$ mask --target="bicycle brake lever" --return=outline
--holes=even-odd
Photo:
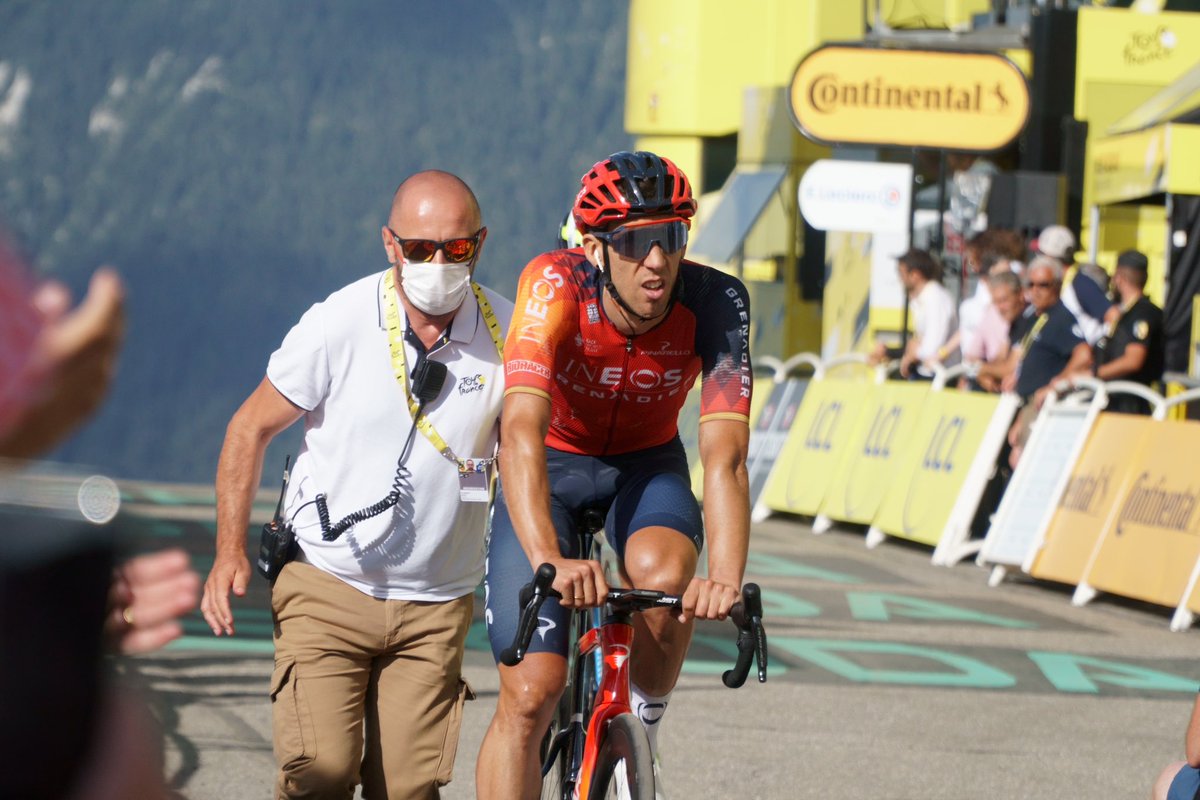
[[[522,662],[538,624],[538,613],[542,604],[548,596],[562,596],[550,587],[556,575],[556,568],[551,564],[545,563],[540,565],[531,583],[523,587],[520,594],[521,613],[513,643],[500,653],[500,662],[506,666],[514,666]]]

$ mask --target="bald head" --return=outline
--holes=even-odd
[[[453,174],[437,170],[429,170],[413,174],[400,185],[394,195],[389,215],[389,223],[395,228],[407,221],[435,216],[448,224],[451,220],[461,221],[472,229],[466,235],[473,234],[482,224],[481,213],[476,197],[466,183]],[[397,233],[406,238],[414,237],[414,234],[397,229]]]
[[[392,234],[403,239],[421,239],[441,242],[461,238],[470,238],[480,234],[479,243],[481,248],[486,231],[482,230],[481,212],[475,196],[466,183],[456,176],[442,171],[430,170],[414,174],[401,184],[394,195],[387,224],[381,231],[389,262],[397,265],[402,259],[399,248]],[[478,257],[472,258],[472,270]]]

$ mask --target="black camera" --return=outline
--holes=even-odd
[[[291,525],[275,520],[263,525],[257,565],[258,572],[271,582],[277,578],[285,564],[295,557],[297,548],[294,530]]]

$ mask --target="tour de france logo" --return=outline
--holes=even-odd
[[[482,374],[475,375],[461,378],[458,384],[458,391],[461,396],[481,391],[485,388],[486,380]]]
[[[1169,59],[1176,47],[1177,40],[1176,34],[1164,25],[1160,25],[1151,30],[1136,31],[1132,32],[1123,49],[1123,58],[1126,65],[1131,66],[1137,66]]]

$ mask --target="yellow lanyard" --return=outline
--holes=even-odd
[[[388,331],[391,358],[396,381],[404,390],[410,412],[416,426],[434,446],[442,456],[458,464],[461,470],[465,463],[455,455],[449,446],[433,427],[426,415],[419,415],[420,407],[414,398],[407,381],[407,367],[403,337],[403,324],[400,316],[393,269],[389,269],[384,276],[385,310],[385,319]],[[470,286],[475,296],[479,309],[499,356],[503,360],[503,341],[498,321],[481,287],[472,281]]]
[[[1048,320],[1049,312],[1043,312],[1035,322],[1031,329],[1022,340],[1021,347],[1021,352],[1019,356],[1019,361],[1023,361],[1028,352],[1028,349],[1037,335]]]

